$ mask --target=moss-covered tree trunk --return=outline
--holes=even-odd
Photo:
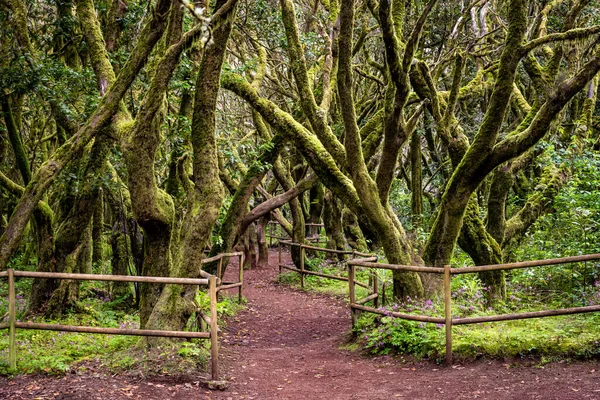
[[[104,215],[104,195],[102,187],[99,187],[96,192],[97,196],[93,214],[93,228],[92,232],[93,248],[93,255],[92,264],[101,270],[104,266],[104,222],[105,224]]]
[[[199,278],[202,265],[203,252],[208,242],[224,196],[223,189],[219,176],[218,155],[216,140],[216,106],[221,69],[235,14],[235,6],[227,11],[223,23],[214,30],[212,40],[207,46],[202,58],[196,83],[191,135],[193,154],[193,166],[194,190],[189,199],[188,210],[183,223],[180,247],[172,276]],[[195,300],[198,288],[194,286],[167,285],[163,290],[148,320],[147,326],[151,329],[165,329],[180,330],[184,329],[190,316],[196,311]],[[217,10],[225,4],[219,0],[215,6]]]
[[[421,149],[421,138],[416,131],[411,135],[410,150],[411,183],[411,206],[413,230],[420,228],[422,224],[423,204],[422,172]]]
[[[387,59],[394,88],[395,95],[394,102],[386,113],[384,129],[384,154],[378,170],[376,182],[372,180],[364,162],[360,133],[358,129],[352,87],[352,37],[354,22],[354,5],[352,1],[343,1],[340,14],[338,88],[343,120],[346,134],[345,141],[347,164],[352,166],[350,173],[359,198],[363,207],[365,217],[382,243],[388,262],[400,264],[412,264],[418,260],[401,225],[389,207],[388,198],[391,181],[400,148],[408,130],[402,115],[402,111],[408,95],[408,66],[405,62],[400,65],[399,50],[396,35],[400,35],[393,27],[390,11],[390,3],[380,2],[380,23],[383,33]],[[416,273],[394,271],[394,297],[402,299],[407,296],[416,297],[423,297],[423,287],[419,277]],[[412,60],[413,44],[405,48]]]
[[[323,214],[324,206],[324,197],[325,193],[324,186],[320,183],[316,183],[310,190],[309,194],[310,204],[309,202],[310,208],[309,213],[310,215],[309,222],[313,224],[317,224],[321,223],[321,219]],[[311,236],[318,235],[320,230],[319,227],[313,226],[309,229],[309,233]]]
[[[369,249],[366,240],[360,227],[358,223],[358,219],[354,213],[347,208],[342,211],[342,222],[344,233],[346,240],[352,249],[361,252],[367,252]]]
[[[142,30],[137,44],[120,74],[112,85],[100,85],[106,90],[100,90],[103,97],[95,110],[84,125],[46,161],[41,165],[37,172],[33,175],[13,213],[6,230],[0,239],[0,268],[4,268],[10,257],[17,247],[27,224],[34,210],[45,192],[64,168],[73,160],[77,160],[81,155],[86,145],[110,123],[113,116],[117,113],[122,99],[139,71],[144,65],[155,44],[162,35],[165,27],[165,17],[171,2],[166,0],[158,0],[152,14]],[[81,27],[89,27],[95,25],[93,21],[80,17]],[[92,5],[91,10],[85,17],[95,17],[95,12]],[[25,20],[23,31],[27,32],[27,24]],[[30,51],[27,56],[33,57]]]
[[[288,202],[292,218],[292,233],[291,238],[294,243],[304,243],[305,241],[306,231],[304,215],[299,197],[295,197]],[[289,169],[285,167],[281,160],[277,160],[273,166],[273,171],[276,178],[284,190],[288,191],[292,190],[294,183]],[[300,248],[296,246],[292,246],[291,251],[292,260],[297,267],[300,268]]]
[[[489,265],[502,263],[502,252],[499,245],[486,229],[479,216],[479,206],[477,202],[477,196],[474,194],[469,202],[464,216],[460,234],[458,240],[459,245],[474,261],[475,265]],[[504,298],[506,293],[506,284],[503,271],[489,271],[480,273],[479,277],[486,290],[487,297],[491,306],[499,300]]]
[[[97,192],[99,179],[105,171],[106,159],[110,146],[110,139],[104,135],[95,139],[91,152],[80,179],[84,184],[74,201],[73,206],[58,224],[55,240],[55,249],[56,271],[61,272],[70,272],[91,273],[92,247],[92,224],[94,209],[97,199]],[[52,293],[46,314],[55,316],[74,306],[74,302],[77,301],[79,281],[62,281]]]
[[[327,237],[327,248],[332,249],[341,250],[345,250],[345,243],[342,222],[342,204],[330,191],[326,191],[324,198],[324,210],[323,219],[325,230]]]

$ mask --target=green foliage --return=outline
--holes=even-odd
[[[600,355],[600,345],[598,341],[600,319],[598,315],[588,315],[584,316],[571,316],[504,322],[489,324],[481,324],[454,328],[454,342],[453,353],[465,357],[477,357],[484,356],[498,358],[532,356],[541,356],[556,359],[565,359],[569,358],[584,359],[595,358]]]
[[[436,357],[444,352],[444,333],[443,326],[439,325],[426,324],[403,320],[398,319],[388,316],[381,317],[374,314],[366,314],[359,321],[355,328],[355,332],[360,334],[365,346],[372,354],[386,354],[395,353],[410,354],[421,358],[426,357]]]
[[[102,362],[111,359],[116,363],[120,360],[114,357],[115,353],[132,347],[138,339],[130,336],[112,335],[94,335],[90,334],[27,330],[17,330],[17,372],[22,373],[35,373],[39,372],[52,373],[60,373],[70,371],[76,364],[86,361],[98,360]],[[119,323],[114,315],[103,313],[102,320],[95,318],[89,314],[75,315],[70,315],[58,321],[36,319],[35,322],[56,323],[71,325],[83,325],[117,327]],[[0,336],[0,374],[8,374],[8,334]],[[126,316],[120,320],[121,327],[130,329],[138,326],[134,317]]]
[[[231,296],[220,294],[220,300],[217,304],[217,313],[221,321],[222,317],[232,316],[239,312],[240,310],[244,308],[244,305],[237,302],[237,296]],[[201,310],[208,315],[210,311],[210,303],[209,292],[199,291],[196,297],[196,302]]]
[[[140,368],[152,373],[173,372],[183,372],[204,367],[208,358],[210,344],[206,340],[176,341],[163,342],[154,349],[148,349],[144,346],[138,346],[147,339],[133,336],[92,334],[29,330],[17,330],[17,373],[60,373],[87,368],[87,363],[99,363],[115,371],[120,371]],[[102,296],[102,286],[95,283],[83,283],[81,289],[82,300],[77,304],[76,311],[66,315],[58,321],[39,317],[32,317],[27,320],[42,323],[132,329],[139,329],[139,317],[120,305],[121,298],[112,300]],[[17,304],[17,319],[24,320],[27,308],[26,296],[30,289],[31,280],[16,280]],[[233,315],[244,306],[237,303],[237,298],[222,296],[217,306],[219,318]],[[8,332],[3,330],[0,339],[0,374],[8,374]],[[5,279],[0,286],[0,322],[6,322],[7,314],[7,287]],[[209,303],[208,293],[200,292],[197,299],[201,309],[209,313]],[[199,325],[191,323],[188,329],[197,329]]]
[[[509,358],[529,356],[540,356],[561,359],[575,358],[580,359],[597,358],[600,354],[600,342],[598,341],[600,316],[596,314],[580,315],[457,326],[453,327],[453,353],[455,357],[470,358],[486,357],[497,358]],[[383,316],[364,313],[359,320],[354,332],[365,349],[374,354],[397,354],[410,355],[420,359],[425,358],[435,359],[441,361],[445,353],[445,332],[444,325],[401,320],[390,315]],[[459,302],[458,308],[461,315],[488,315],[494,313],[468,309],[467,303],[456,298],[452,300]],[[420,315],[440,315],[439,306],[434,304],[430,312],[421,308],[416,313]],[[516,307],[506,307],[503,312],[525,311]],[[453,310],[455,316],[458,310]]]
[[[553,201],[554,212],[543,216],[538,219],[521,245],[514,253],[513,257],[520,261],[561,257],[584,254],[600,253],[600,197],[597,193],[600,182],[600,155],[596,152],[584,152],[579,156],[574,157],[564,150],[560,149],[549,152],[549,163],[567,163],[571,169],[572,178],[568,179],[561,191]],[[566,293],[576,297],[585,292],[594,291],[594,283],[600,279],[600,261],[515,271],[511,278],[514,283],[540,290],[553,292],[560,297]]]

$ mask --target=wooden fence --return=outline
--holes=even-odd
[[[428,323],[444,324],[446,336],[446,361],[447,365],[452,365],[452,326],[489,322],[534,318],[594,312],[600,311],[600,305],[586,306],[562,309],[478,317],[458,318],[453,318],[451,310],[451,279],[453,275],[475,273],[487,271],[495,271],[546,266],[589,261],[600,260],[600,254],[587,255],[523,262],[472,267],[452,268],[448,265],[441,268],[375,263],[368,259],[356,259],[348,261],[348,275],[351,316],[353,327],[360,311],[364,311],[384,315],[390,315],[397,318]],[[354,281],[356,267],[402,271],[439,274],[444,275],[444,303],[445,317],[434,317],[386,311],[372,307],[362,305],[370,300],[370,296],[356,301],[354,285],[358,283]]]
[[[287,236],[280,236],[273,232],[273,227],[281,224],[277,221],[269,221],[268,223],[269,229],[266,235],[269,239],[269,247],[273,247],[273,239],[277,239],[279,241],[283,240],[285,241],[289,241],[292,239]],[[319,244],[320,243],[326,243],[326,239],[319,236],[315,237],[307,237],[304,239],[310,242]],[[319,228],[324,227],[324,224],[320,223],[305,223],[305,226],[311,228]]]
[[[238,281],[224,281],[220,283],[217,289],[217,293],[221,292],[220,291],[234,288],[238,288],[238,301],[241,302],[242,300],[243,288],[243,276],[244,252],[233,252],[231,253],[222,253],[212,257],[208,258],[202,260],[202,264],[206,264],[212,262],[218,261],[217,267],[217,271],[216,276],[221,278],[223,274],[223,260],[226,260],[231,257],[238,257]]]
[[[304,288],[304,279],[305,275],[312,275],[335,280],[348,281],[348,277],[326,274],[318,272],[306,270],[305,267],[306,251],[319,252],[340,255],[347,255],[351,257],[357,256],[364,257],[362,260],[377,261],[377,256],[370,256],[369,254],[358,252],[353,250],[351,251],[330,249],[302,244],[294,243],[290,241],[280,241],[278,244],[278,257],[279,273],[282,274],[282,269],[286,269],[300,274],[301,287]],[[282,261],[282,245],[286,245],[292,247],[300,247],[300,268],[284,264]],[[355,280],[355,284],[364,288],[374,290],[369,296],[373,296],[376,300],[378,297],[378,280],[370,274],[369,283],[367,284]]]
[[[8,323],[0,323],[0,329],[9,329],[9,365],[11,370],[16,370],[16,355],[17,351],[16,340],[16,329],[45,330],[85,333],[156,337],[211,339],[211,379],[217,381],[219,376],[218,347],[218,336],[220,332],[217,322],[217,296],[220,291],[238,287],[239,302],[242,300],[243,276],[243,253],[237,252],[235,253],[225,253],[203,260],[202,264],[218,261],[217,275],[212,275],[204,271],[200,271],[201,279],[160,277],[65,273],[18,271],[11,269],[0,272],[0,278],[8,277]],[[208,286],[210,302],[210,316],[201,314],[202,319],[206,322],[209,328],[209,332],[172,331],[166,330],[128,329],[109,328],[21,322],[16,320],[16,305],[15,278],[34,278],[68,280],[104,281],[189,285]],[[223,259],[239,256],[239,281],[233,282],[223,282],[218,278],[222,271]]]

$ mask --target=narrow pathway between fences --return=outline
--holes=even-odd
[[[14,378],[0,377],[0,399],[101,399],[119,400],[126,399],[161,400],[165,399],[264,400],[317,400],[464,399],[529,399],[559,400],[600,399],[600,363],[557,363],[529,366],[524,362],[482,360],[463,364],[457,361],[452,367],[438,366],[431,362],[404,362],[387,357],[366,357],[339,348],[345,343],[350,324],[349,308],[343,300],[302,291],[274,283],[278,272],[276,251],[270,251],[270,266],[244,271],[244,294],[248,301],[246,310],[228,320],[221,342],[221,375],[229,384],[225,391],[211,391],[198,382],[210,374],[203,372],[196,376],[154,376],[146,377],[119,375],[98,371],[77,372],[63,376],[19,376]],[[234,274],[235,268],[231,265],[227,274]],[[284,253],[284,261],[289,262],[289,253]]]
[[[479,361],[464,365],[457,364],[452,367],[438,366],[431,362],[405,363],[386,357],[365,357],[339,348],[346,342],[350,324],[349,308],[343,301],[328,296],[305,292],[274,283],[278,271],[276,251],[271,251],[269,266],[246,271],[244,275],[244,292],[248,302],[246,310],[230,320],[223,336],[221,356],[224,376],[229,377],[229,388],[224,392],[212,392],[210,399],[288,399],[292,400],[337,399],[341,400],[358,399],[372,400],[398,399],[600,399],[600,363],[564,364],[551,364],[542,368],[511,365],[500,361]],[[284,262],[289,262],[289,253],[284,253]]]

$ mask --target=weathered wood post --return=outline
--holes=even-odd
[[[305,286],[304,281],[304,277],[305,265],[304,267],[305,261],[305,249],[302,244],[301,246],[300,244],[300,271],[301,287],[303,290]]]
[[[212,380],[217,381],[219,376],[218,370],[219,366],[218,353],[218,336],[217,313],[217,280],[216,276],[211,276],[209,279],[210,312],[210,328],[211,350],[211,366]]]
[[[222,275],[223,257],[221,255],[218,261],[217,272],[216,276],[218,279],[222,279],[223,278]],[[220,296],[220,292],[218,289],[217,291],[217,303],[219,300]]]
[[[282,246],[280,241],[278,241],[278,258],[279,274],[283,273],[282,272],[282,268],[281,266],[282,262]]]
[[[216,276],[220,279],[222,279],[222,264],[223,266],[222,256],[219,255],[219,257],[220,257],[218,261],[217,272]]]
[[[243,284],[243,271],[244,255],[242,251],[239,256],[239,280],[240,284],[238,294],[238,302],[240,303],[242,302]]]
[[[9,366],[11,371],[16,371],[16,330],[15,326],[16,318],[16,298],[15,294],[14,269],[8,269],[9,311]]]
[[[373,269],[373,293],[378,295],[376,296],[374,300],[374,307],[377,308],[379,307],[379,286],[378,277],[375,269]]]
[[[444,291],[445,313],[445,320],[446,342],[446,365],[452,365],[452,324],[451,301],[451,291],[450,287],[451,279],[451,267],[448,265],[444,265]]]
[[[350,308],[351,320],[352,328],[354,328],[356,323],[356,313],[353,307],[355,300],[355,266],[348,263],[348,271],[349,293],[349,298]]]

